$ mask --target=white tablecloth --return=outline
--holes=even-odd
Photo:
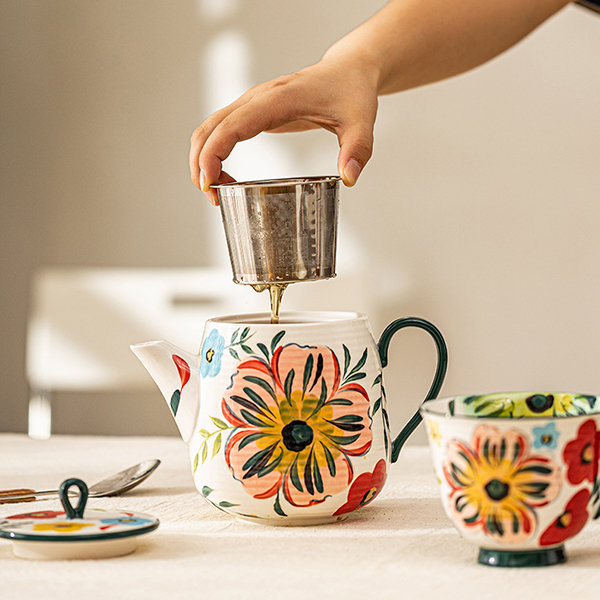
[[[121,497],[89,499],[88,507],[121,508],[157,515],[162,523],[156,532],[141,537],[137,552],[126,557],[91,561],[34,562],[13,558],[10,541],[0,540],[0,599],[52,600],[62,598],[176,600],[185,598],[220,599],[374,599],[378,598],[513,599],[598,599],[600,595],[600,521],[592,522],[566,546],[569,560],[565,565],[535,569],[501,569],[476,564],[477,549],[460,538],[443,512],[427,448],[405,447],[397,464],[393,465],[385,489],[373,503],[344,522],[320,527],[276,528],[240,522],[208,506],[194,489],[185,446],[179,439],[56,436],[48,441],[33,441],[22,435],[0,434],[0,488],[29,487],[53,490],[65,477],[77,476],[89,483],[142,460],[158,457],[164,462],[145,484]],[[0,506],[0,518],[20,512],[58,507],[58,499]]]

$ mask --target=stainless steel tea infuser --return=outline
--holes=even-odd
[[[232,268],[234,283],[254,285],[295,282],[327,279],[335,276],[339,186],[340,178],[336,176],[324,176],[227,183],[213,186],[217,192]]]

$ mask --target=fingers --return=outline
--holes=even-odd
[[[289,107],[272,97],[255,101],[249,101],[227,115],[214,129],[205,141],[199,155],[199,164],[204,186],[200,188],[206,191],[208,186],[216,182],[221,172],[222,163],[230,154],[237,143],[251,138],[264,131],[274,129],[291,120]]]
[[[208,191],[208,186],[204,185],[204,190],[201,180],[201,170],[199,164],[199,155],[207,139],[221,121],[225,118],[250,97],[252,90],[251,90],[226,107],[214,113],[202,123],[199,127],[195,129],[191,137],[190,144],[189,163],[191,180],[196,187],[204,191]]]
[[[213,188],[209,188],[208,192],[204,192],[205,195],[211,203],[215,206],[219,206],[219,203],[217,191]],[[222,171],[219,177],[217,182],[218,184],[229,183],[233,183],[237,181],[226,172]]]
[[[348,127],[339,132],[338,135],[340,146],[340,151],[338,157],[338,171],[344,184],[349,187],[355,185],[362,170],[372,155],[373,143],[373,129],[374,121],[365,121],[361,122],[357,120]]]
[[[269,133],[283,133],[302,132],[310,130],[318,129],[322,126],[320,124],[306,120],[299,119],[285,124],[268,130]]]
[[[193,132],[190,143],[189,163],[191,180],[196,187],[205,192],[210,199],[214,199],[214,195],[210,191],[210,185],[220,182],[219,175],[221,171],[222,162],[230,153],[237,142],[253,137],[262,131],[269,129],[271,123],[275,123],[274,127],[283,124],[284,120],[279,119],[275,121],[269,115],[277,112],[278,103],[271,100],[250,104],[259,88],[251,88],[232,104],[216,112],[207,119]],[[207,145],[209,138],[213,142]]]
[[[319,63],[296,73],[281,77],[252,88],[232,104],[211,115],[192,135],[189,160],[191,177],[194,184],[203,191],[214,205],[218,204],[217,192],[209,187],[217,183],[234,181],[229,175],[221,171],[223,162],[230,154],[237,143],[251,138],[264,131],[281,132],[302,131],[319,127],[335,133],[339,141],[338,170],[345,185],[350,186],[355,184],[363,168],[371,157],[373,144],[373,130],[377,108],[377,93],[370,80],[358,77],[351,86],[348,82],[348,75],[345,70],[341,73],[329,63]]]
[[[197,188],[202,189],[202,185],[200,181],[201,174],[198,160],[200,152],[203,146],[205,141],[219,122],[219,112],[225,116],[230,112],[228,107],[212,115],[207,119],[198,127],[194,131],[191,137],[190,143],[189,162],[191,180]]]

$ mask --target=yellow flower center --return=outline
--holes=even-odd
[[[557,520],[557,524],[559,527],[566,528],[571,524],[572,520],[572,513],[570,511],[563,513]]]
[[[367,491],[363,497],[360,503],[361,506],[368,504],[375,496],[377,492],[377,487],[373,487]]]
[[[213,348],[209,348],[206,353],[205,356],[207,362],[210,363],[214,357],[215,351]]]
[[[298,420],[294,420],[283,427],[281,432],[284,444],[287,449],[291,451],[298,452],[302,451],[305,447],[312,443],[314,435],[311,427],[304,421]]]
[[[256,442],[257,447],[262,450],[277,444],[279,448],[274,451],[274,456],[282,455],[276,469],[281,472],[286,472],[290,465],[295,462],[300,473],[312,452],[312,459],[319,465],[325,465],[336,460],[341,452],[330,436],[334,438],[341,434],[329,421],[333,419],[333,408],[327,405],[317,409],[321,398],[312,394],[305,394],[300,390],[293,390],[288,398],[282,395],[277,397],[279,411],[274,411],[275,423],[266,427],[262,430],[265,435]]]
[[[81,530],[82,528],[91,526],[91,523],[55,522],[51,522],[49,523],[40,523],[33,526],[33,531],[42,531],[73,532]]]
[[[592,444],[587,444],[584,448],[581,454],[581,459],[584,464],[589,464],[592,462],[593,458],[593,449]]]
[[[482,514],[487,515],[491,511],[496,511],[524,500],[525,496],[521,486],[534,477],[529,473],[525,476],[516,474],[517,467],[510,460],[506,459],[491,462],[482,459],[465,470],[465,479],[472,481],[465,490],[465,497],[469,503],[480,507]]]
[[[509,496],[510,486],[504,482],[497,479],[491,479],[485,486],[484,488],[489,498],[494,501],[500,501]]]

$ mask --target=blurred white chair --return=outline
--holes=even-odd
[[[129,344],[157,339],[166,339],[191,352],[199,351],[205,320],[215,315],[269,311],[268,294],[257,294],[248,286],[233,285],[230,269],[206,269],[48,268],[36,273],[32,282],[30,316],[28,326],[26,374],[30,390],[28,428],[31,438],[49,439],[52,428],[52,394],[58,392],[135,391],[153,388],[153,382],[129,348]],[[364,272],[350,270],[342,276],[326,281],[291,286],[284,297],[283,310],[353,310],[372,314],[373,287],[365,283]]]
[[[190,351],[198,350],[206,318],[224,313],[263,310],[265,300],[252,291],[232,284],[230,271],[221,269],[148,269],[61,268],[41,270],[34,276],[31,295],[32,303],[28,326],[26,372],[30,390],[28,432],[31,437],[45,439],[51,436],[52,393],[67,391],[95,391],[140,390],[151,388],[153,383],[129,349],[129,344],[154,339],[167,339]]]

